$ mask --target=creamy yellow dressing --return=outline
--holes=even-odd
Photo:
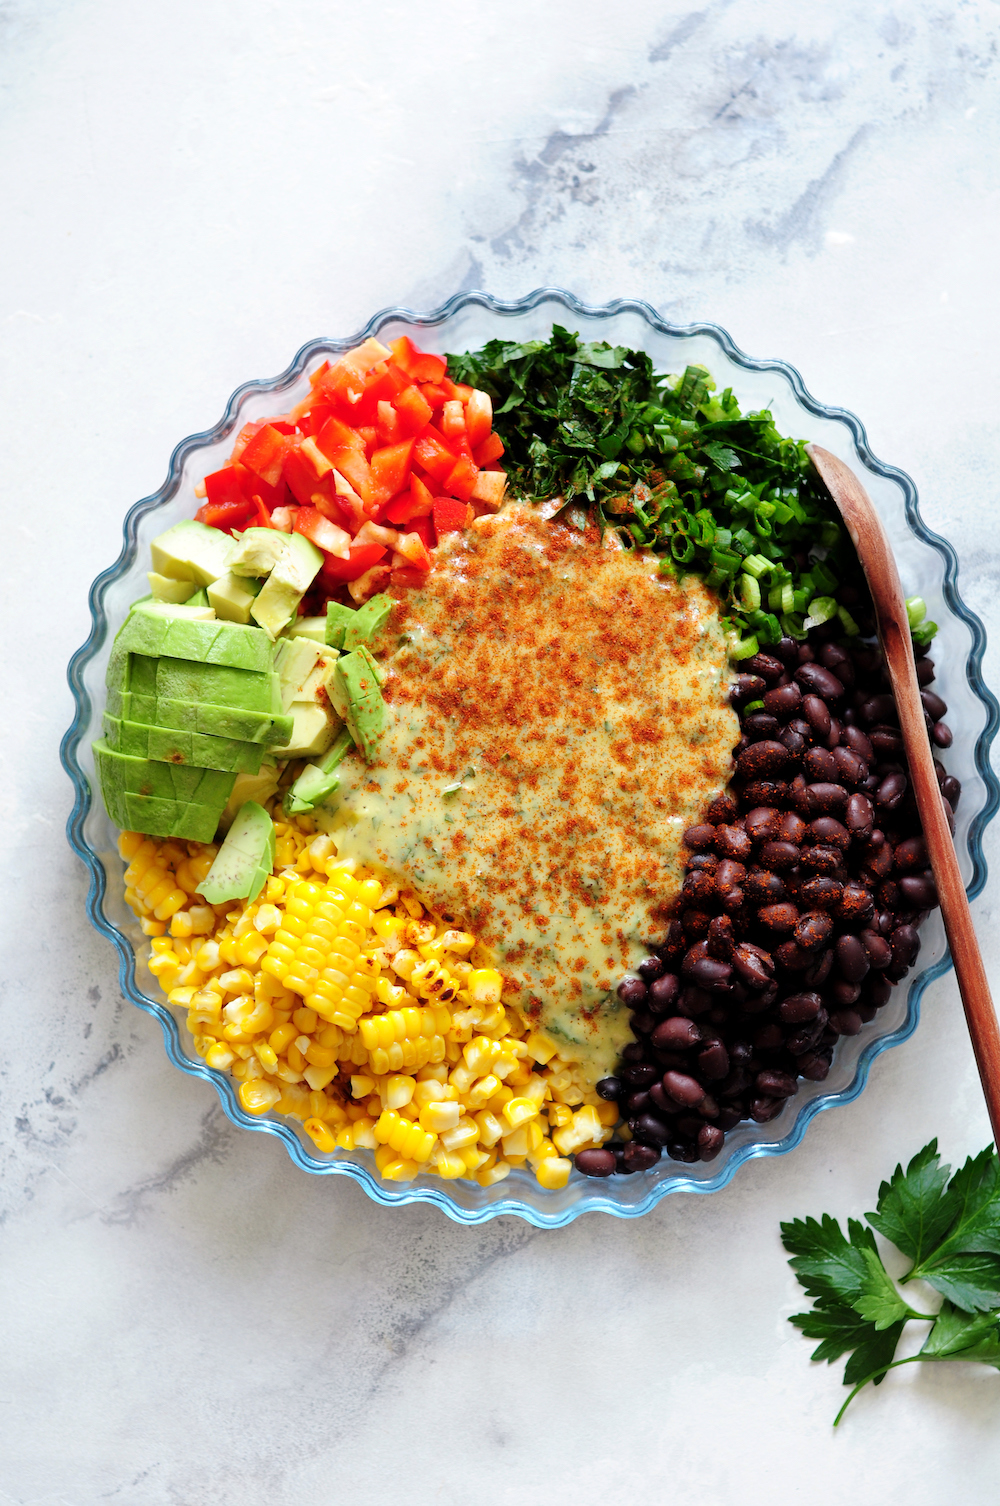
[[[512,505],[463,534],[447,534],[424,586],[404,593],[382,638],[389,717],[375,766],[347,759],[325,817],[341,855],[382,868],[441,913],[474,931],[497,961],[520,1005],[594,1081],[609,1072],[630,1035],[627,1012],[614,992],[620,978],[665,931],[667,909],[682,883],[681,836],[730,778],[739,724],[727,701],[727,657],[716,601],[697,579],[661,577],[654,555],[601,549],[597,533],[543,520],[528,506]]]

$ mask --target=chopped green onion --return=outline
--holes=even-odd
[[[763,700],[756,700],[749,703],[743,707],[744,714],[747,714],[756,711],[766,709]]]
[[[737,662],[755,655],[758,651],[758,642],[756,636],[752,635],[741,639],[738,635],[734,635],[730,638],[729,653],[731,658]]]
[[[812,577],[819,591],[828,594],[836,588],[838,580],[826,567],[823,563],[814,562],[811,568]]]
[[[847,609],[843,606],[838,606],[837,611],[837,615],[842,625],[847,636],[857,636],[860,632],[860,628]],[[930,626],[936,629],[935,625],[931,624]]]
[[[932,621],[926,620],[911,630],[911,635],[915,643],[923,646],[929,644],[938,630],[938,625]]]
[[[920,596],[913,596],[906,599],[905,604],[908,620],[911,629],[915,628],[926,618],[927,610],[926,604]]]
[[[742,573],[739,578],[739,599],[744,608],[748,611],[754,611],[760,608],[761,600],[761,594],[759,582],[750,574]]]
[[[804,641],[806,637],[802,615],[797,613],[784,613],[781,618],[781,625],[785,634],[797,641]]]
[[[837,615],[838,609],[836,601],[831,597],[816,597],[809,605],[809,614],[805,621],[804,626],[807,630],[830,620]]]
[[[757,580],[765,573],[770,571],[772,567],[771,561],[758,554],[753,554],[746,557],[743,563],[743,570]]]

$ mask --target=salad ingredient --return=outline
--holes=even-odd
[[[375,661],[363,645],[338,659],[334,668],[333,693],[342,707],[347,727],[366,764],[373,762],[386,721],[385,705],[379,686],[380,672]]]
[[[292,534],[285,537],[285,545],[276,562],[271,568],[265,583],[250,609],[253,618],[273,640],[294,619],[299,603],[324,562],[323,552],[301,534]]]
[[[833,1217],[798,1219],[781,1225],[782,1240],[798,1280],[814,1303],[811,1310],[789,1318],[807,1337],[821,1340],[811,1359],[831,1362],[848,1352],[843,1384],[853,1388],[835,1420],[836,1427],[851,1401],[867,1383],[880,1384],[890,1370],[905,1364],[958,1360],[980,1362],[1000,1370],[1000,1163],[991,1145],[952,1175],[940,1159],[935,1139],[915,1155],[904,1172],[901,1164],[880,1189],[877,1210],[864,1215],[871,1229],[851,1218],[846,1237]],[[913,1310],[898,1289],[918,1277],[939,1291],[945,1300],[934,1315]],[[871,1228],[893,1243],[913,1264],[897,1284],[890,1277],[879,1254]],[[918,1353],[899,1360],[893,1359],[901,1336],[910,1321],[930,1321],[933,1325]]]
[[[290,534],[267,527],[248,527],[239,537],[227,556],[229,571],[240,577],[266,577],[278,563],[284,553]]]
[[[208,602],[215,611],[218,618],[246,625],[250,624],[250,610],[260,589],[260,582],[254,579],[245,578],[230,571],[208,586],[206,593]]]
[[[105,740],[98,740],[93,745],[95,763],[108,813],[118,826],[201,841],[211,841],[235,779],[233,773],[159,762],[129,756],[113,750]]]
[[[249,800],[241,806],[207,875],[197,886],[197,891],[212,906],[241,898],[256,899],[271,873],[275,854],[274,825],[267,811],[261,805]]]
[[[561,1059],[556,1043],[502,1002],[502,975],[477,961],[475,937],[427,914],[417,899],[340,865],[328,836],[313,834],[308,817],[274,824],[278,872],[271,874],[256,899],[240,899],[222,913],[197,902],[197,891],[218,861],[214,846],[154,841],[125,831],[118,846],[127,863],[126,896],[153,941],[150,968],[172,1004],[185,1008],[196,1049],[208,1066],[235,1076],[241,1105],[252,1115],[272,1110],[298,1118],[320,1153],[374,1149],[376,1169],[385,1180],[407,1182],[422,1172],[447,1178],[470,1176],[487,1187],[527,1164],[541,1185],[554,1191],[567,1183],[575,1150],[599,1147],[609,1136],[613,1110],[583,1085],[578,1065]]]
[[[725,700],[726,650],[714,600],[698,581],[663,577],[650,555],[601,550],[598,534],[543,520],[527,505],[512,505],[499,517],[481,517],[469,531],[444,536],[435,570],[404,594],[383,639],[397,645],[383,660],[391,716],[368,768],[351,760],[320,817],[345,857],[373,866],[420,893],[435,912],[463,917],[510,981],[522,1008],[581,1062],[591,1081],[603,1076],[628,1038],[627,1012],[614,992],[616,979],[645,955],[645,940],[666,930],[663,913],[681,885],[681,835],[727,783],[738,722]],[[361,648],[337,661],[338,679]]]
[[[496,339],[477,352],[448,356],[452,375],[485,391],[502,426],[509,486],[515,496],[580,504],[603,529],[616,529],[624,545],[659,551],[665,567],[699,573],[723,599],[735,657],[746,657],[787,635],[804,640],[806,616],[827,601],[816,621],[836,616],[844,634],[857,631],[849,610],[860,578],[854,551],[828,500],[801,442],[781,437],[769,412],[743,414],[730,388],[714,397],[715,385],[705,367],[689,365],[681,376],[658,377],[646,352],[584,341],[556,325],[549,340],[517,344]]]
[[[143,603],[134,607],[115,640],[115,651],[156,658],[161,657],[192,661],[197,665],[222,665],[238,670],[269,673],[273,654],[270,645],[260,632],[235,623],[218,621],[212,608],[180,606],[163,603]]]
[[[799,1080],[824,1081],[838,1037],[856,1035],[890,999],[892,986],[906,975],[920,951],[919,924],[938,899],[908,778],[892,697],[881,693],[881,654],[867,645],[845,649],[818,629],[813,644],[779,643],[776,655],[749,659],[731,694],[742,713],[736,777],[730,794],[714,803],[684,837],[691,852],[684,884],[665,942],[618,989],[631,1010],[635,1040],[624,1048],[622,1069],[598,1086],[605,1098],[618,1104],[631,1132],[631,1144],[617,1148],[618,1169],[627,1170],[640,1142],[654,1164],[663,1152],[682,1163],[715,1158],[728,1131],[744,1118],[771,1123],[798,1091]],[[938,766],[943,797],[957,800],[961,788]],[[924,681],[933,679],[933,665],[918,646]]]
[[[327,607],[326,630],[326,642],[336,648],[349,652],[364,643],[369,643],[385,626],[391,615],[393,603],[390,597],[382,593],[372,597],[358,610],[331,601]]]
[[[230,546],[218,530],[194,519],[181,520],[151,542],[150,549],[153,572],[173,580],[193,582],[192,593],[196,586],[208,586],[225,574],[227,569],[226,559]]]
[[[152,601],[176,604],[183,604],[191,601],[198,589],[193,580],[187,579],[182,580],[172,579],[150,570],[147,575]]]
[[[352,734],[345,728],[335,740],[331,747],[318,763],[308,763],[290,787],[284,806],[286,813],[291,815],[307,813],[333,793],[339,785],[337,770],[345,755],[354,745]]]

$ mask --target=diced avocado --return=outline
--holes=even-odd
[[[184,730],[210,736],[233,738],[259,744],[265,748],[286,743],[292,734],[293,722],[291,715],[269,713],[165,697],[150,701],[145,697],[123,697],[123,711],[130,711],[132,720],[142,720],[166,729]]]
[[[187,602],[181,603],[158,601],[152,598],[132,603],[129,614],[138,611],[146,615],[178,621],[203,623],[215,621],[215,612],[208,604],[204,589],[200,587],[193,587],[193,593]]]
[[[271,711],[277,694],[279,712],[281,707],[277,677],[272,671],[262,672],[193,661],[189,658],[160,657],[156,659],[155,690],[157,697],[202,702],[217,706],[228,706],[234,709],[260,712]],[[136,660],[141,656],[134,656],[129,687],[146,692],[146,683],[136,683]]]
[[[385,706],[370,657],[360,648],[339,658],[335,667],[333,681],[338,699],[345,707],[345,720],[356,745],[367,763],[374,761],[378,739],[385,725]]]
[[[386,672],[382,666],[374,657],[366,643],[358,646],[357,651],[365,658],[377,682],[380,686],[385,683],[387,676]]]
[[[260,588],[260,582],[254,577],[242,578],[230,572],[223,576],[207,588],[207,596],[219,619],[248,625],[250,619],[250,608]]]
[[[259,769],[265,750],[263,744],[236,738],[211,735],[118,719],[106,712],[103,718],[106,741],[113,750],[135,757],[208,769],[256,773]]]
[[[300,533],[288,536],[284,552],[273,568],[265,585],[251,608],[251,616],[274,639],[294,617],[299,602],[318,572],[323,562],[323,553]]]
[[[352,615],[352,619],[346,624],[342,646],[345,652],[350,651],[362,644],[370,642],[384,625],[391,614],[393,603],[392,599],[381,593],[372,597]]]
[[[156,657],[140,654],[129,654],[124,688],[135,693],[155,696],[156,688],[157,668],[159,661]]]
[[[188,607],[203,607],[208,608],[212,606],[208,598],[207,591],[204,587],[199,587],[185,605]],[[214,608],[210,608],[215,616]]]
[[[199,585],[207,585],[227,572],[226,560],[233,543],[228,535],[197,520],[187,519],[176,524],[152,541],[150,548],[153,571],[167,578],[193,580]]]
[[[279,759],[298,757],[315,757],[326,752],[335,737],[338,725],[319,702],[295,701],[290,709],[293,720],[292,734],[287,744],[273,749],[274,756]]]
[[[133,653],[191,660],[210,665],[225,665],[231,668],[259,672],[270,670],[272,665],[272,648],[267,636],[255,628],[231,622],[216,621],[214,609],[152,603],[133,610],[118,634],[115,643]],[[211,613],[211,620],[195,620],[194,613]]]
[[[291,622],[286,629],[289,636],[299,637],[312,639],[321,645],[326,645],[326,618],[322,616],[302,616]]]
[[[273,761],[266,759],[257,775],[245,774],[238,774],[229,798],[220,818],[219,825],[223,831],[228,830],[243,804],[249,800],[262,804],[275,795],[278,789],[279,771]]]
[[[124,804],[123,817],[118,823],[124,828],[156,836],[167,836],[189,841],[211,842],[216,834],[221,813],[221,806],[211,806],[126,793],[123,798]]]
[[[327,611],[325,631],[326,644],[341,650],[344,645],[344,635],[347,627],[357,615],[356,610],[343,604],[330,601],[327,605]]]
[[[275,840],[274,823],[265,809],[254,801],[246,801],[237,814],[209,872],[196,889],[212,906],[240,898],[256,899],[272,870],[275,856]]]
[[[336,771],[345,755],[353,746],[353,740],[349,731],[345,728],[337,737],[329,750],[318,764],[308,763],[286,794],[283,804],[287,814],[296,814],[310,811],[338,787],[339,781]]]
[[[101,739],[93,744],[95,760],[103,789],[196,804],[217,805],[220,810],[228,797],[235,779],[235,773],[132,757],[115,751]]]
[[[235,543],[231,545],[228,560],[228,570],[237,576],[263,577],[270,573],[284,553],[290,534],[274,529],[258,527],[252,527],[247,529]]]
[[[175,579],[150,571],[147,575],[153,599],[157,601],[179,604],[186,603],[196,590],[195,582],[190,579]]]
[[[291,637],[282,640],[276,645],[274,663],[279,679],[283,708],[287,711],[295,700],[302,698],[301,691],[302,687],[315,668],[322,652],[322,648],[310,639]]]

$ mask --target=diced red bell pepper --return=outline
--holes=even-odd
[[[350,534],[332,523],[315,506],[302,506],[297,511],[294,522],[294,532],[300,533],[325,552],[339,558],[343,550],[350,547]]]
[[[309,506],[314,492],[318,490],[320,483],[315,467],[307,456],[303,454],[299,446],[293,446],[286,456],[282,475],[297,503]]]
[[[434,499],[433,510],[433,521],[438,536],[448,532],[465,530],[469,525],[474,512],[468,502],[449,497],[439,497]]]
[[[246,498],[242,485],[242,467],[230,465],[206,476],[204,481],[207,503],[220,506],[228,503],[244,503]]]
[[[240,457],[241,463],[271,487],[276,487],[281,478],[283,463],[290,446],[286,437],[280,433],[268,422],[249,440]]]
[[[434,518],[430,515],[413,517],[408,524],[408,532],[415,533],[428,550],[435,548],[438,541]]]
[[[305,437],[316,437],[326,423],[334,414],[334,408],[330,405],[314,399],[312,405],[299,419],[299,429]]]
[[[440,409],[449,398],[449,392],[443,384],[431,382],[422,382],[420,389],[425,399],[433,409]]]
[[[469,402],[475,389],[466,384],[453,382],[447,376],[441,384],[448,392],[450,398],[460,400],[465,406]]]
[[[395,362],[412,380],[420,382],[440,382],[446,373],[447,367],[446,361],[442,357],[419,351],[405,335],[390,343]]]
[[[474,449],[486,441],[490,433],[493,415],[491,400],[487,393],[473,389],[466,405],[465,416],[468,439]]]
[[[396,547],[398,554],[407,560],[410,565],[419,570],[430,571],[432,560],[427,547],[417,531],[413,530],[399,535]]]
[[[353,448],[344,448],[339,450],[325,451],[333,466],[346,480],[361,499],[366,507],[370,506],[374,497],[371,471],[364,451]]]
[[[322,481],[317,483],[311,497],[311,504],[329,521],[350,534],[352,530],[351,521],[347,513],[340,505],[335,493],[331,477],[325,477]]]
[[[369,424],[375,422],[378,406],[381,401],[392,402],[397,393],[409,385],[409,378],[392,362],[381,362],[371,369],[365,380],[365,391],[355,410],[355,421],[359,424]]]
[[[418,386],[412,385],[399,392],[394,401],[394,406],[398,415],[403,434],[408,436],[418,434],[430,422],[433,410]]]
[[[429,474],[436,482],[443,483],[456,467],[457,456],[445,441],[443,436],[429,423],[421,432],[417,439],[413,454],[413,462]]]
[[[459,399],[445,401],[440,422],[441,431],[450,443],[453,439],[467,438],[467,428],[464,407]]]
[[[433,509],[433,495],[424,483],[416,476],[411,474],[409,490],[402,492],[381,508],[378,521],[391,523],[398,526],[405,524],[416,518],[429,516]]]
[[[295,424],[284,417],[278,417],[267,420],[267,423],[279,433],[287,436],[292,435],[296,432],[296,428]]]
[[[450,496],[461,498],[466,501],[472,496],[478,474],[478,468],[469,457],[462,456],[458,461],[449,475],[444,482],[443,491]]]
[[[386,550],[377,544],[365,544],[360,546],[352,546],[349,560],[343,560],[331,555],[326,556],[320,574],[325,583],[332,586],[358,579],[386,556]]]
[[[231,463],[241,458],[243,452],[250,441],[257,432],[267,424],[267,419],[250,422],[243,426],[234,444],[230,459]]]
[[[378,446],[378,433],[377,428],[374,423],[370,425],[359,425],[356,431],[361,442],[364,453],[370,462],[375,450]]]
[[[504,453],[505,446],[497,433],[493,433],[473,450],[473,457],[477,466],[481,469],[499,459]]]
[[[380,442],[384,446],[394,445],[403,438],[403,434],[399,416],[390,402],[381,399],[377,406],[377,429]]]
[[[230,534],[236,528],[245,528],[254,518],[257,509],[255,503],[246,499],[218,503],[206,502],[195,514],[196,520]]]
[[[393,498],[407,486],[415,441],[411,439],[404,442],[378,449],[372,454],[370,462],[374,494],[380,502]]]
[[[363,443],[355,429],[335,416],[331,416],[324,424],[322,429],[316,436],[316,443],[322,452],[332,459],[332,452],[348,448],[363,449]]]

